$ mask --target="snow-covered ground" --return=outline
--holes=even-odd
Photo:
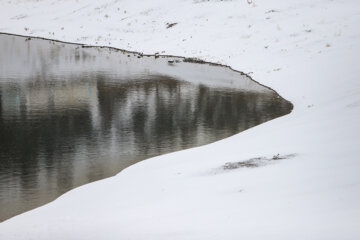
[[[114,177],[86,185],[65,194],[54,202],[6,221],[0,224],[0,239],[154,239],[158,240],[179,239],[209,240],[232,239],[360,239],[360,72],[358,67],[360,60],[360,6],[359,0],[254,0],[250,1],[152,0],[147,1],[121,0],[42,0],[14,0],[0,2],[0,31],[95,45],[107,45],[134,51],[194,57],[209,61],[228,65],[235,69],[249,73],[256,80],[274,89],[294,104],[294,111],[289,115],[266,123],[224,140],[205,146],[161,156],[133,165]],[[259,156],[267,159],[252,160],[253,168],[247,168],[242,164],[233,164],[237,169],[223,169],[224,163],[245,161]],[[287,159],[270,160],[277,153]],[[167,23],[178,23],[169,29]]]

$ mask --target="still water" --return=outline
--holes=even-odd
[[[106,48],[86,48],[76,45],[5,35],[0,35],[0,221],[47,203],[65,192],[78,186],[114,175],[126,167],[147,158],[166,153],[214,142],[290,112],[293,106],[274,92],[227,68],[205,64],[190,63],[180,58],[171,59],[140,56]]]

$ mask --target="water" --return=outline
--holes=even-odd
[[[162,154],[205,144],[227,137],[264,122],[291,112],[292,105],[271,90],[256,83],[239,73],[223,67],[185,62],[179,58],[172,59],[169,64],[169,58],[142,57],[120,51],[103,48],[84,48],[76,45],[5,35],[0,35],[0,221],[4,220],[49,202],[65,192],[78,186],[114,175],[126,167],[144,159]]]

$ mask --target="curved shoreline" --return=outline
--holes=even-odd
[[[244,74],[233,74],[235,73],[239,73],[238,71],[234,71],[228,67],[226,68],[217,64],[213,64],[205,62],[200,62],[203,64],[210,65],[205,68],[201,67],[196,67],[197,63],[193,63],[183,57],[176,57],[176,61],[180,63],[176,67],[180,70],[177,70],[172,73],[164,69],[168,68],[168,64],[160,64],[163,63],[167,63],[168,58],[174,60],[174,56],[170,57],[166,56],[151,55],[156,59],[151,59],[149,65],[145,64],[150,60],[142,61],[136,60],[136,61],[135,66],[129,66],[132,69],[136,68],[136,65],[141,66],[141,68],[151,69],[153,66],[155,72],[160,71],[159,73],[164,75],[169,74],[169,76],[176,76],[181,78],[187,82],[207,86],[206,79],[213,79],[214,83],[219,82],[218,91],[223,87],[230,89],[229,95],[231,91],[232,93],[231,86],[234,91],[240,90],[241,91],[259,93],[258,98],[261,98],[262,94],[271,94],[272,97],[277,99],[276,101],[279,105],[279,110],[286,102],[286,113],[284,112],[285,115],[291,113],[293,106],[291,103],[280,96],[274,91],[268,87],[264,87],[251,79],[247,76],[243,78]],[[35,59],[33,64],[36,65],[37,53],[35,50],[30,51],[40,44],[40,46],[44,46],[43,50],[44,49],[48,52],[56,51],[58,47],[67,46],[67,48],[71,49],[69,53],[71,55],[65,55],[62,57],[70,56],[79,50],[82,50],[77,47],[72,46],[85,46],[81,44],[71,44],[60,41],[55,41],[41,38],[31,37],[33,38],[28,37],[20,36],[12,34],[1,34],[0,32],[0,37],[3,36],[0,40],[4,39],[7,41],[0,41],[1,42],[6,45],[13,41],[16,43],[11,49],[17,52],[21,46],[25,47],[20,49],[24,50],[29,49],[30,53],[23,55],[18,55],[19,59],[15,61],[13,58],[9,58],[10,64],[4,64],[5,68],[13,65],[20,69],[12,70],[19,74],[20,77],[24,75],[20,73],[22,68],[27,69],[27,66],[18,64],[17,62],[28,58],[23,56],[27,56]],[[197,144],[187,145],[181,148],[169,148],[168,152],[174,152],[188,149],[194,147],[203,146],[210,143],[218,141],[225,138],[233,135],[238,134],[243,131],[251,128],[262,123],[273,120],[284,115],[275,115],[269,120],[268,118],[264,117],[265,120],[260,120],[253,126],[252,121],[247,121],[247,126],[245,127],[238,128],[238,130],[224,136],[218,135],[218,138],[211,141],[202,142],[201,144]],[[25,209],[21,212],[13,216],[7,218],[3,218],[4,216],[0,214],[0,222],[5,221],[15,216],[39,207],[49,203],[50,203],[60,196],[53,196],[53,194],[48,194],[52,198],[48,201],[45,193],[41,192],[41,189],[38,189],[38,195],[44,195],[44,197],[39,197],[39,202],[43,202],[43,204],[38,204],[32,205],[30,200],[30,204],[25,204],[13,205]],[[106,48],[106,51],[99,51],[101,50],[93,51],[80,51],[80,53],[86,53],[90,56],[99,57],[98,61],[93,65],[94,69],[89,67],[90,72],[92,69],[94,72],[97,66],[101,67],[101,62],[107,63],[105,65],[113,63],[111,60],[107,61],[110,55],[107,54],[107,50],[110,48],[104,47],[100,48]],[[116,50],[114,57],[118,56],[126,62],[120,63],[127,67],[126,56],[122,57],[122,53],[124,54],[128,52]],[[80,185],[76,184],[72,187],[66,191],[62,191],[64,194],[69,191],[83,185],[85,185],[94,181],[93,179],[92,179]],[[264,109],[262,115],[265,116],[271,115],[270,111],[265,112],[266,108],[265,105],[262,105],[260,100],[259,107]],[[96,179],[95,181],[111,177],[119,173],[123,168],[116,172],[110,175],[106,174],[100,179]],[[227,86],[227,85],[223,83],[229,82],[238,81],[241,83],[233,85],[231,84]],[[244,115],[238,115],[239,119],[242,119],[246,121],[246,112],[243,112]],[[4,56],[12,57],[12,55],[6,53],[8,49],[1,48],[4,52]],[[110,69],[108,69],[110,76],[111,69],[116,68],[116,63],[115,65],[111,65]],[[274,115],[277,110],[277,106],[271,109]],[[132,58],[136,59],[137,55],[132,55],[130,59],[130,63]],[[157,57],[166,58],[165,60],[156,60]],[[19,198],[14,198],[14,202],[19,203]],[[163,153],[159,152],[156,156],[159,156],[165,154],[163,151]],[[245,105],[241,108],[246,110],[246,103],[242,103]],[[190,64],[180,64],[181,61],[188,63],[190,62]],[[34,43],[29,40],[35,41],[35,39],[40,40]],[[52,62],[50,58],[44,62]],[[213,112],[217,111],[214,105],[213,107]],[[56,73],[52,73],[50,69],[49,76]],[[83,172],[79,172],[75,175],[79,174],[80,177]],[[221,67],[219,68],[211,68],[210,66]],[[13,191],[9,191],[8,195],[10,196]],[[55,47],[46,48],[45,46],[54,46]],[[48,56],[45,51],[44,54],[43,58],[45,58],[44,56]],[[189,74],[185,74],[184,71],[189,71]],[[2,77],[7,76],[6,71]],[[198,133],[199,136],[206,133]],[[31,177],[27,181],[32,182]],[[62,66],[64,69],[64,66],[71,67],[63,64]],[[7,206],[10,207],[14,206],[10,204]],[[87,69],[84,65],[82,69]],[[163,72],[161,72],[161,68],[164,68]],[[14,142],[14,148],[16,148],[16,144]],[[208,71],[213,72],[209,75]],[[75,178],[75,183],[77,178],[74,176],[72,177]],[[50,44],[54,42],[59,44]],[[215,83],[213,87],[217,88]],[[145,157],[144,160],[145,160],[150,157]],[[25,189],[18,191],[27,191]],[[31,196],[27,196],[26,198],[31,198]],[[93,47],[87,46],[88,49]],[[14,211],[8,210],[9,213]],[[61,52],[59,49],[59,57]],[[31,75],[31,71],[27,73]],[[122,159],[122,160],[126,162],[126,159]],[[13,35],[17,38],[12,38]],[[47,70],[43,72],[46,74]],[[199,78],[196,80],[192,78]],[[207,71],[201,72],[206,69]],[[8,35],[10,37],[4,37]],[[242,85],[241,82],[245,82]],[[50,178],[48,181],[51,182]],[[75,65],[77,63],[72,63]],[[229,69],[229,71],[224,69]],[[232,115],[230,113],[229,117]],[[90,131],[92,129],[87,129]],[[119,154],[122,152],[120,150]],[[40,47],[39,50],[42,50]],[[116,71],[113,73],[116,74]],[[81,158],[81,155],[78,157]],[[66,161],[63,163],[66,164]],[[131,55],[127,55],[128,57]],[[204,81],[200,79],[206,80]],[[213,129],[214,131],[217,129]],[[94,169],[94,173],[96,172]],[[0,204],[2,203],[0,200]],[[192,142],[191,140],[188,141]],[[74,163],[75,165],[75,158]],[[112,51],[112,49],[109,50]],[[211,87],[211,85],[208,86]],[[270,104],[270,102],[267,103]],[[227,130],[230,131],[230,129]],[[61,186],[58,187],[61,188]]]

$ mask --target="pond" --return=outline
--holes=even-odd
[[[262,123],[289,113],[292,109],[292,104],[280,97],[273,91],[251,80],[245,75],[225,67],[208,64],[201,64],[181,58],[142,55],[109,48],[90,48],[79,45],[1,34],[0,39],[0,222],[51,201],[67,191],[84,184],[115,175],[123,169],[137,162],[154,156],[210,143],[225,138]]]

